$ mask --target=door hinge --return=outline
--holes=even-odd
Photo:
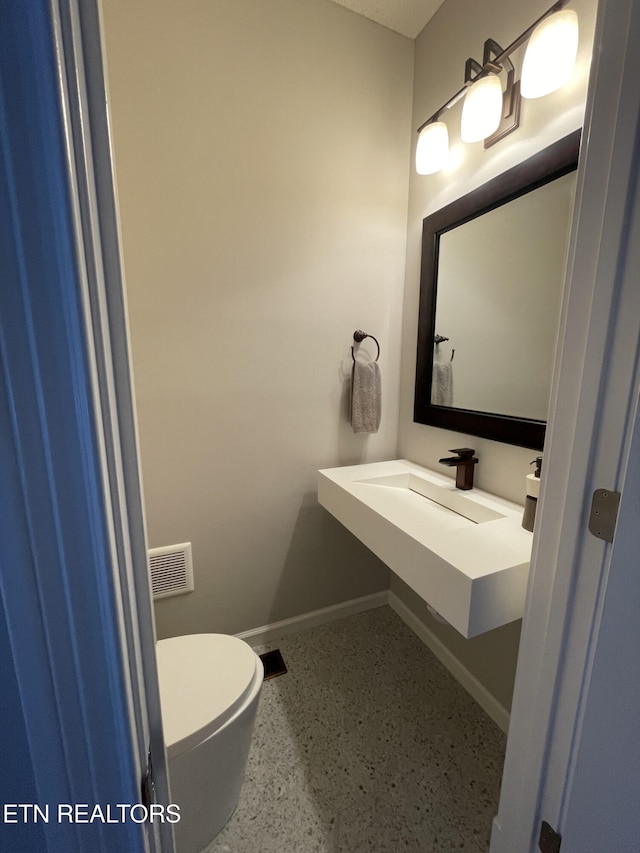
[[[561,837],[546,821],[542,821],[541,826],[539,840],[539,850],[543,853],[559,853],[561,844]]]
[[[141,786],[141,803],[149,810],[151,805],[155,802],[155,785],[153,773],[153,769],[151,756],[151,752],[149,749],[147,760],[147,765],[142,777]]]
[[[617,520],[618,508],[620,500],[620,493],[611,490],[603,489],[598,489],[593,494],[591,510],[589,521],[589,530],[594,536],[608,542],[612,542],[614,535]]]

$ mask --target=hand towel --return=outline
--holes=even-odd
[[[433,365],[431,395],[431,403],[434,405],[447,406],[453,406],[453,366],[451,361],[434,361]]]
[[[351,417],[352,428],[354,433],[376,433],[379,428],[381,417],[381,376],[378,363],[374,361],[366,361],[355,360],[352,372]]]

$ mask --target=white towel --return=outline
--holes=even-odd
[[[351,419],[353,433],[376,433],[379,428],[381,417],[381,376],[378,363],[374,361],[367,362],[356,360],[353,366],[352,374]]]
[[[449,406],[453,406],[453,369],[451,361],[434,361],[432,375],[431,400],[431,405]]]

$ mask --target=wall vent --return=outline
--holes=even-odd
[[[191,543],[182,543],[177,545],[148,549],[149,570],[151,578],[152,594],[154,599],[177,595],[193,591],[194,587]]]

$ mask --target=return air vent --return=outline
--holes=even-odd
[[[194,588],[191,543],[183,543],[175,545],[151,549],[148,550],[149,569],[151,577],[152,594],[154,599],[177,595],[195,590]]]

